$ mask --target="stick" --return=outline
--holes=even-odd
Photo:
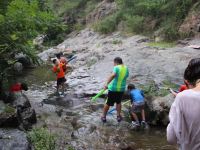
[[[74,56],[68,60],[67,63],[68,63],[77,57],[78,56]]]
[[[112,114],[112,112],[116,110],[116,108],[112,108],[109,112],[108,110],[108,114]],[[127,102],[122,103],[122,107],[123,106],[130,102],[130,100],[125,101]]]

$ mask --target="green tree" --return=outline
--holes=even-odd
[[[33,0],[29,1],[25,0],[13,0],[8,3],[1,3],[0,22],[0,79],[1,87],[3,81],[7,81],[12,73],[12,68],[13,64],[18,60],[14,59],[16,54],[22,53],[26,55],[32,59],[34,63],[37,63],[36,51],[35,50],[32,42],[35,37],[40,34],[48,34],[49,28],[54,29],[53,27],[58,28],[62,28],[62,24],[60,23],[58,18],[50,11],[41,10],[39,5],[38,0]]]

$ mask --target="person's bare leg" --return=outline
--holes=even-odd
[[[145,121],[145,112],[143,108],[141,111],[142,117],[142,121]]]
[[[138,122],[139,122],[139,120],[136,114],[132,112],[132,116],[135,121]]]
[[[117,116],[121,116],[121,102],[120,104],[116,104]]]
[[[105,103],[103,110],[103,116],[101,117],[106,117],[106,115],[110,107],[111,106],[109,106],[106,104]]]

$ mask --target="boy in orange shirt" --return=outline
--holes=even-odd
[[[64,64],[60,63],[57,59],[54,59],[53,62],[54,66],[53,67],[53,72],[57,74],[57,93],[59,93],[60,86],[62,89],[62,93],[64,96],[64,84],[66,81],[65,77],[65,73],[63,69]]]

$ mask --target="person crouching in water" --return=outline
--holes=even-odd
[[[145,114],[144,107],[145,103],[144,98],[144,93],[140,90],[135,88],[135,85],[131,84],[128,85],[128,90],[130,94],[131,102],[132,105],[131,110],[131,118],[135,119],[134,120],[133,122],[132,120],[132,127],[135,128],[140,126],[140,123],[138,117],[136,113],[140,112],[142,116],[142,119],[141,124],[144,128],[148,128],[148,125],[145,120]]]
[[[59,62],[57,59],[54,59],[53,62],[54,65],[52,71],[53,69],[53,72],[57,74],[57,94],[59,94],[59,89],[61,88],[62,89],[62,93],[64,96],[64,83],[66,82],[65,73],[63,69],[64,64]]]

